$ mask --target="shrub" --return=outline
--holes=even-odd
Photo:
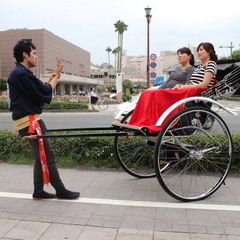
[[[80,103],[64,102],[53,101],[49,104],[46,104],[44,107],[44,109],[88,109],[88,105],[86,104]]]
[[[17,133],[11,132],[13,131],[4,130],[0,130],[0,144],[1,148],[0,155],[0,160],[6,162],[12,162],[21,163],[23,159],[26,162],[24,159],[29,159],[27,160],[32,161],[32,152],[29,145],[28,141],[24,141],[22,145],[20,145],[20,139]]]
[[[6,99],[0,99],[0,109],[8,109],[8,104]]]
[[[73,167],[77,166],[92,167],[96,167],[119,168],[119,164],[114,156],[114,137],[100,137],[80,137],[54,138],[50,138],[51,143],[53,147],[56,152],[57,158],[57,162],[59,166]],[[12,163],[20,163],[29,164],[33,163],[33,154],[29,142],[25,139],[20,146],[20,140],[17,132],[14,132],[6,130],[0,130],[0,144],[1,148],[0,155],[0,161]],[[233,152],[233,161],[231,169],[235,171],[239,171],[240,157],[240,134],[233,134],[232,136],[234,149]],[[195,134],[192,142],[199,142],[199,140]],[[61,134],[71,134],[71,132],[62,132]],[[222,136],[220,135],[216,137],[220,140]],[[59,134],[61,133],[49,133],[52,134]],[[72,132],[72,133],[76,134],[76,132]],[[83,133],[88,133],[86,132],[80,132]]]
[[[124,94],[122,97],[123,101],[125,102],[131,100],[132,98],[131,94]]]
[[[75,166],[98,167],[109,167],[114,168],[119,167],[119,165],[113,154],[114,150],[113,145],[114,144],[113,137],[69,137],[67,138],[50,138],[51,143],[56,153],[57,157],[57,161],[58,165],[63,166],[68,166],[72,167]],[[20,139],[17,132],[14,132],[6,130],[0,130],[0,144],[2,147],[2,151],[0,151],[0,161],[12,163],[24,163],[26,164],[33,163],[33,154],[29,142],[26,140],[22,141],[22,145],[20,145]],[[69,134],[72,132],[63,132],[60,134]],[[48,133],[51,134],[57,134],[55,133]]]

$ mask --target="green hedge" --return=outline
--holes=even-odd
[[[50,138],[52,145],[56,152],[57,156],[57,162],[59,166],[72,167],[80,166],[89,167],[119,168],[119,164],[114,156],[114,137],[71,137],[67,138]],[[21,146],[17,132],[14,132],[6,130],[0,130],[0,144],[1,148],[0,155],[0,161],[5,162],[12,163],[16,163],[33,164],[33,154],[30,146],[27,140],[23,141]],[[232,136],[234,148],[232,170],[239,171],[240,157],[240,134],[233,134]],[[62,134],[68,134],[71,132],[62,132]],[[221,134],[218,138],[221,139]]]
[[[44,109],[50,110],[53,109],[88,109],[88,105],[83,103],[68,102],[58,101],[53,101],[49,104],[45,104],[44,107]],[[0,109],[8,109],[8,104],[6,99],[0,99]]]
[[[6,99],[0,99],[0,109],[8,109],[8,104]]]
[[[88,109],[88,105],[86,104],[80,103],[64,102],[53,101],[49,104],[45,104],[44,109],[48,110],[53,109]]]
[[[53,147],[56,152],[57,158],[57,162],[59,166],[67,166],[71,167],[75,166],[96,167],[118,168],[119,165],[113,154],[113,137],[74,137],[70,138],[50,138],[51,143]],[[0,161],[4,162],[15,163],[22,163],[29,164],[33,163],[33,154],[30,146],[28,141],[24,140],[20,146],[20,140],[17,132],[14,132],[6,130],[0,130],[0,144],[1,148],[0,155]],[[69,134],[71,132],[66,132],[65,134]],[[64,134],[64,132],[60,133]]]

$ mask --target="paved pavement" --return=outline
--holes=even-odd
[[[78,240],[163,240],[217,239],[240,240],[240,183],[238,174],[228,176],[226,184],[210,197],[200,202],[186,203],[179,202],[167,195],[158,183],[156,178],[144,179],[137,179],[120,170],[58,168],[60,174],[67,188],[81,192],[81,197],[77,200],[32,200],[32,166],[0,163],[0,239],[49,240],[59,240],[63,239]],[[46,186],[45,191],[54,192],[52,186]]]
[[[179,202],[166,194],[155,178],[147,179],[137,179],[120,170],[86,169],[59,168],[60,174],[67,188],[73,190],[81,192],[81,197],[77,200],[70,201],[64,200],[32,200],[31,196],[33,187],[32,171],[33,167],[29,165],[20,165],[0,163],[0,240],[12,239],[17,240],[59,240],[63,239],[76,240],[187,240],[201,239],[240,240],[240,187],[239,174],[232,174],[227,177],[226,184],[210,197],[200,202],[185,203]],[[46,186],[45,190],[54,193],[54,189],[50,186]],[[234,102],[231,108],[237,110],[238,106]],[[109,111],[114,111],[116,106],[110,106]]]

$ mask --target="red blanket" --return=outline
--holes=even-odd
[[[157,126],[155,125],[158,120],[165,110],[178,101],[183,99],[197,95],[201,95],[199,94],[206,89],[192,88],[186,88],[188,89],[174,90],[170,89],[148,90],[143,92],[140,97],[132,116],[128,124],[131,125],[141,127],[148,127],[150,133],[156,132],[161,130],[162,126]],[[172,112],[164,121],[162,125],[172,116],[183,108],[183,106],[180,106]]]

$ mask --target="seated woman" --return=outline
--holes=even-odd
[[[171,89],[163,89],[147,91],[144,91],[140,97],[140,98],[129,122],[129,125],[137,126],[141,127],[144,126],[148,126],[150,132],[160,131],[161,126],[155,126],[157,121],[164,111],[179,100],[193,96],[198,95],[204,90],[209,87],[213,86],[214,82],[214,78],[216,74],[217,70],[217,64],[216,66],[217,58],[213,45],[210,43],[200,43],[197,49],[199,59],[203,62],[194,72],[187,85],[178,84]],[[180,105],[178,109],[177,107],[168,117],[182,109]]]
[[[174,85],[173,89],[197,88],[208,88],[213,86],[214,84],[214,79],[216,75],[217,71],[217,56],[215,52],[214,47],[211,43],[207,42],[203,42],[198,45],[197,50],[199,59],[202,61],[202,64],[197,67],[193,73],[190,79],[189,84],[185,85],[181,84]]]
[[[194,64],[194,57],[189,48],[185,47],[178,49],[177,52],[178,58],[177,56],[178,61],[180,64],[180,66],[176,67],[170,74],[168,79],[164,84],[160,86],[160,89],[170,89],[174,87],[175,85],[180,84],[185,84],[189,82],[191,76],[195,69]]]

